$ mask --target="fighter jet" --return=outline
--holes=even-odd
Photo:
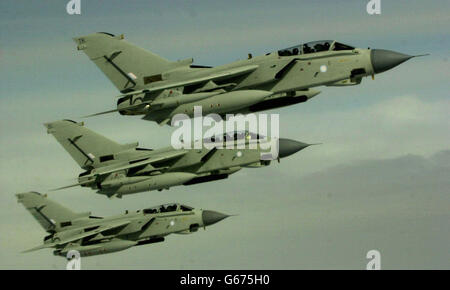
[[[81,256],[90,256],[110,253],[125,250],[131,247],[154,243],[163,242],[166,236],[173,233],[180,234],[190,234],[197,231],[201,227],[210,226],[230,216],[214,211],[198,209],[179,204],[168,204],[131,212],[127,211],[123,214],[109,217],[92,216],[90,212],[76,213],[41,194],[36,192],[16,193],[18,199],[40,224],[48,234],[44,239],[44,243],[24,252],[29,252],[46,248],[54,248],[54,255],[67,257],[67,253],[72,250],[78,251]]]
[[[226,134],[222,137],[206,138],[201,149],[175,149],[171,146],[165,148],[153,150],[138,147],[138,143],[122,145],[111,140],[84,127],[84,123],[79,123],[69,120],[62,120],[45,124],[48,133],[53,135],[57,140],[85,172],[79,174],[78,183],[61,188],[76,186],[89,187],[109,197],[122,197],[122,195],[154,190],[168,189],[173,186],[182,185],[189,185],[223,179],[245,167],[250,168],[269,166],[272,154],[265,146],[269,139],[250,132],[235,132],[231,135]],[[311,145],[293,140],[280,138],[278,142],[278,156],[271,160],[289,156]],[[233,149],[228,149],[231,141]]]
[[[360,84],[363,77],[370,76],[384,72],[414,57],[393,51],[378,49],[365,49],[353,47],[334,40],[314,41],[254,57],[250,53],[246,59],[215,67],[194,65],[192,58],[176,61],[171,61],[127,42],[123,35],[117,36],[109,33],[102,32],[74,38],[78,49],[84,52],[102,71],[122,94],[118,97],[116,109],[91,115],[118,112],[123,115],[143,115],[144,120],[155,121],[161,124],[168,124],[176,114],[184,114],[192,118],[195,106],[201,106],[203,114],[216,113],[220,115],[256,112],[305,102],[321,92],[312,88],[320,86],[350,86]]]

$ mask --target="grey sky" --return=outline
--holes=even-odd
[[[380,249],[382,256],[382,266],[386,268],[449,268],[450,218],[449,182],[450,116],[449,86],[450,6],[448,1],[382,1],[382,16],[369,16],[365,11],[366,1],[223,1],[178,1],[170,7],[157,1],[107,1],[82,1],[82,16],[70,16],[65,13],[65,1],[7,1],[0,1],[0,181],[2,185],[0,221],[0,268],[64,268],[65,260],[53,256],[49,250],[26,254],[18,252],[41,243],[44,233],[35,221],[14,199],[14,193],[29,190],[44,191],[73,182],[80,169],[42,126],[43,122],[66,118],[81,120],[80,116],[112,108],[117,91],[86,56],[76,51],[72,37],[99,31],[124,34],[128,40],[170,59],[194,58],[196,64],[217,65],[246,57],[247,53],[259,54],[311,40],[334,39],[360,47],[384,48],[411,54],[432,53],[427,57],[414,59],[372,80],[366,78],[360,86],[345,88],[320,88],[322,93],[307,103],[272,111],[280,114],[282,136],[306,142],[323,142],[321,146],[311,147],[269,168],[244,170],[224,181],[133,195],[120,200],[109,200],[86,189],[73,189],[52,193],[51,197],[78,211],[90,210],[99,215],[108,215],[173,201],[239,215],[194,235],[169,237],[165,243],[132,249],[121,253],[84,259],[83,268],[143,268],[147,269],[234,268],[365,268],[367,250]],[[85,120],[88,127],[121,142],[139,141],[142,147],[168,146],[172,129],[134,118],[112,115]]]

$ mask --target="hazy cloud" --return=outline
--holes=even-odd
[[[239,215],[192,235],[171,235],[164,243],[135,248],[120,253],[83,259],[83,267],[91,269],[137,268],[148,269],[230,269],[365,268],[367,250],[381,250],[383,268],[449,268],[449,181],[450,147],[448,81],[450,74],[448,63],[449,31],[448,1],[384,1],[382,15],[373,17],[365,14],[365,1],[257,1],[229,1],[225,2],[179,1],[174,9],[157,1],[134,1],[125,5],[120,0],[86,2],[81,16],[67,16],[61,1],[20,3],[6,0],[0,2],[0,79],[0,183],[2,189],[0,219],[0,268],[64,268],[65,260],[51,255],[50,249],[19,255],[22,250],[40,244],[45,233],[15,199],[14,193],[33,190],[45,193],[51,188],[73,183],[81,170],[52,137],[45,133],[44,122],[67,118],[81,120],[80,116],[114,108],[117,91],[89,60],[75,49],[72,37],[98,31],[125,33],[127,40],[174,60],[193,56],[198,64],[219,65],[247,56],[247,51],[257,55],[302,42],[317,39],[337,39],[362,47],[385,48],[411,54],[432,53],[429,57],[413,59],[391,71],[376,76],[375,82],[366,78],[359,86],[343,88],[319,88],[324,92],[306,103],[271,111],[280,114],[281,136],[323,145],[308,148],[267,168],[242,170],[226,180],[157,192],[142,193],[110,200],[85,188],[77,188],[51,193],[50,197],[77,211],[90,210],[99,215],[108,215],[174,201],[198,207]],[[85,120],[86,126],[121,143],[140,142],[141,147],[160,147],[169,145],[172,128],[142,121],[137,117],[125,117],[113,114]]]

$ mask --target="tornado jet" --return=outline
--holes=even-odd
[[[120,144],[113,141],[84,127],[84,123],[80,123],[70,120],[62,120],[45,124],[48,133],[52,134],[84,171],[79,175],[77,183],[59,189],[75,186],[88,187],[109,197],[122,197],[122,195],[155,190],[161,190],[180,185],[190,185],[224,179],[244,168],[255,168],[268,166],[272,161],[289,156],[313,144],[308,144],[294,140],[281,138],[275,142],[267,137],[247,131],[226,133],[222,136],[206,138],[199,150],[193,146],[188,149],[175,149],[171,146],[155,150],[139,147],[138,143]],[[270,147],[271,143],[274,143],[275,148]]]
[[[360,84],[363,78],[387,71],[416,56],[408,55],[390,50],[357,48],[334,40],[313,41],[253,57],[250,53],[246,59],[214,67],[193,64],[193,58],[176,61],[170,61],[147,50],[141,48],[124,40],[124,36],[101,32],[74,38],[78,50],[83,51],[100,69],[122,94],[117,97],[117,108],[89,116],[114,112],[118,112],[122,115],[143,115],[142,119],[162,124],[170,124],[175,115],[184,114],[191,118],[194,116],[194,106],[201,106],[203,114],[215,113],[220,115],[257,112],[305,102],[321,92],[313,88],[321,86],[351,86]]]
[[[29,252],[47,248],[55,248],[53,255],[66,257],[69,252],[73,250],[78,251],[82,257],[104,254],[121,251],[136,246],[140,246],[164,241],[166,236],[173,233],[178,234],[190,234],[196,232],[200,228],[212,225],[230,216],[216,211],[197,209],[177,203],[167,204],[136,211],[126,211],[122,214],[109,217],[94,216],[89,212],[77,213],[67,208],[37,192],[28,192],[16,194],[18,200],[33,216],[48,234],[43,240],[43,244],[25,251]]]

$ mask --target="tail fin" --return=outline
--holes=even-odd
[[[107,33],[102,32],[74,38],[74,41],[78,44],[77,48],[85,53],[102,71],[111,81],[116,87],[120,91],[124,93],[133,90],[143,89],[144,83],[162,79],[160,74],[172,68],[174,63],[151,52],[136,46],[124,40],[123,35],[117,36]]]
[[[48,133],[53,135],[56,139],[72,157],[78,164],[82,168],[87,170],[97,167],[102,162],[115,159],[114,158],[113,154],[130,148],[130,145],[122,145],[84,127],[84,123],[79,123],[69,120],[62,120],[44,124]]]
[[[76,213],[57,203],[47,198],[46,195],[42,195],[36,192],[28,192],[16,194],[19,203],[22,203],[24,206],[33,216],[47,232],[54,232],[57,228],[61,227],[61,223],[69,222],[77,218],[84,216],[89,216],[89,213]]]

